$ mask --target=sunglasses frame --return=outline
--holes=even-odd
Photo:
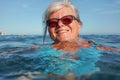
[[[79,21],[72,15],[67,15],[60,18],[60,19],[56,18],[48,19],[46,22],[47,26],[50,27],[58,27],[58,23],[61,19],[61,22],[65,25],[68,25],[72,23],[74,19],[75,20]],[[65,19],[65,18],[69,19],[68,18],[72,21],[66,24],[64,23],[63,19]],[[55,23],[55,26],[50,26],[50,24],[53,24],[51,23]],[[53,21],[52,22],[52,20],[53,20]]]

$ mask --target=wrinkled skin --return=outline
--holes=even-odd
[[[53,44],[53,48],[56,50],[60,50],[64,52],[62,53],[74,53],[83,48],[87,48],[91,46],[93,44],[85,42],[84,42],[81,44],[80,45],[75,42],[63,41],[61,42],[60,42]]]

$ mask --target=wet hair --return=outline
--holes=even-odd
[[[54,2],[48,6],[47,10],[45,12],[43,21],[45,25],[45,29],[43,39],[43,45],[44,43],[47,32],[47,23],[46,23],[50,16],[57,11],[65,7],[68,7],[72,9],[75,13],[75,15],[74,15],[77,20],[78,20],[78,22],[82,24],[81,20],[80,20],[78,11],[76,7],[72,4],[71,3],[69,0],[63,0],[65,1],[60,1]]]

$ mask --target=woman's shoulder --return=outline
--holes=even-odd
[[[88,40],[83,40],[83,38],[81,42],[80,40],[80,45],[85,48],[88,48],[92,46],[96,45],[95,41],[91,40],[86,41]]]

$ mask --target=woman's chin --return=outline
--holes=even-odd
[[[59,39],[60,42],[63,41],[61,42],[66,41],[70,41],[70,39],[66,38],[63,38]]]
[[[59,36],[53,39],[54,38],[52,38],[55,42],[68,41],[71,39],[67,36]]]

